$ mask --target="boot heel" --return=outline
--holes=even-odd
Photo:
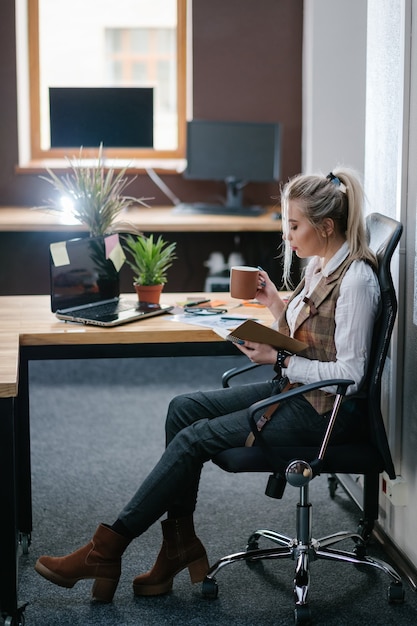
[[[188,568],[191,581],[193,584],[198,583],[203,581],[209,569],[209,565],[206,553],[204,556],[193,562],[188,565]]]
[[[96,579],[93,585],[92,590],[92,599],[98,602],[111,603],[113,599],[118,583],[118,580],[100,579]]]

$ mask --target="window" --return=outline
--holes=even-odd
[[[154,148],[106,148],[106,156],[110,158],[134,159],[183,158],[185,150],[185,99],[186,81],[185,62],[186,0],[84,0],[28,0],[30,84],[31,158],[35,160],[73,156],[74,152],[67,148],[51,147],[49,88],[138,87],[153,87],[154,117],[153,133]],[[86,156],[96,156],[98,147],[82,150]]]

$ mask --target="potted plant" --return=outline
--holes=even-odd
[[[67,159],[70,168],[70,172],[60,177],[47,167],[48,176],[39,176],[50,184],[59,195],[54,198],[48,200],[44,206],[34,207],[38,209],[47,210],[63,214],[69,214],[78,221],[86,225],[92,237],[108,234],[112,232],[137,232],[136,228],[129,224],[118,221],[116,226],[115,221],[122,212],[133,204],[140,204],[147,206],[144,200],[124,195],[126,188],[133,181],[126,178],[126,167],[122,169],[116,174],[112,168],[105,169],[102,152],[103,148],[100,144],[97,163],[92,165],[85,164],[82,159],[82,147],[80,150],[78,159]]]
[[[136,236],[128,235],[125,237],[124,247],[127,253],[126,261],[133,271],[134,286],[140,301],[159,303],[160,295],[164,285],[167,280],[167,271],[172,265],[173,261],[177,258],[175,254],[176,242],[169,243],[160,236],[155,240],[152,234],[148,237],[141,235]]]

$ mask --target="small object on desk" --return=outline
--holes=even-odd
[[[210,299],[204,298],[206,299],[202,299],[194,301],[186,301],[184,304],[184,306],[191,307],[196,306],[210,302]]]
[[[186,313],[193,313],[201,315],[216,314],[214,313],[207,313],[208,309],[212,310],[214,309],[216,313],[220,313],[227,312],[227,309],[223,307],[225,307],[225,302],[220,300],[212,300],[204,298],[204,299],[189,300],[185,301],[179,302],[173,308],[171,312],[175,315]],[[207,312],[201,313],[202,308]]]
[[[210,306],[215,307],[225,307],[226,305],[226,303],[224,301],[220,300],[211,300]]]
[[[251,316],[247,315],[231,314],[226,313],[225,315],[222,315],[221,319],[223,320],[240,321],[242,322],[246,320],[251,319],[253,320],[256,319]]]
[[[246,300],[242,302],[243,303],[239,306],[250,307],[265,308],[265,305],[262,304],[256,300]]]
[[[195,315],[215,315],[228,312],[226,311],[228,310],[223,308],[207,307],[202,308],[196,307],[190,307],[190,308],[186,306],[185,308],[184,306],[184,312],[187,313]]]

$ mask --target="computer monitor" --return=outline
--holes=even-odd
[[[195,212],[243,214],[259,213],[263,210],[259,207],[245,207],[243,200],[243,189],[247,182],[270,182],[279,179],[280,169],[280,125],[275,123],[235,122],[198,120],[191,120],[187,126],[187,165],[184,176],[189,179],[212,180],[223,180],[226,185],[226,195],[223,205],[206,205],[196,202]]]
[[[51,148],[97,147],[102,143],[104,147],[125,148],[153,148],[153,88],[119,87],[50,87],[49,91],[50,103],[50,126]]]

